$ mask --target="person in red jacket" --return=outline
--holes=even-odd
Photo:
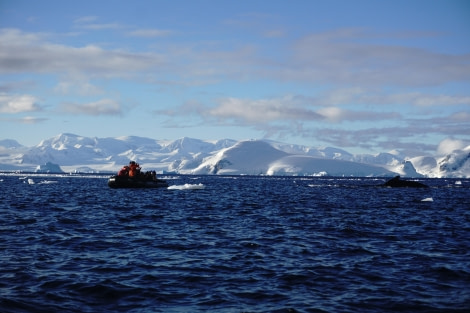
[[[129,174],[129,167],[127,166],[125,166],[118,172],[118,176],[128,176]]]
[[[135,178],[139,177],[140,171],[141,168],[140,168],[139,164],[134,161],[131,161],[129,164],[129,177]]]

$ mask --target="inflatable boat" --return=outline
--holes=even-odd
[[[168,187],[167,181],[160,179],[155,179],[133,178],[123,176],[113,175],[108,180],[108,186],[111,188],[157,188]]]

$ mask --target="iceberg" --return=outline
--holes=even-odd
[[[35,172],[38,173],[64,173],[60,167],[59,165],[49,162],[47,162],[43,165],[38,165],[36,168]]]

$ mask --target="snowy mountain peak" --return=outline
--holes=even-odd
[[[405,161],[395,153],[386,153],[353,155],[342,149],[326,147],[314,147],[284,143],[266,140],[251,140],[237,141],[229,139],[209,141],[185,137],[173,141],[169,141],[133,136],[110,138],[89,138],[68,133],[64,133],[42,141],[38,146],[25,147],[12,140],[0,140],[0,170],[13,170],[34,171],[38,164],[55,163],[67,172],[85,171],[90,172],[114,172],[132,160],[138,162],[147,170],[185,174],[209,174],[294,175],[367,176],[394,176],[398,174],[405,177],[470,177],[470,146],[461,150],[457,150],[441,158],[426,156],[410,158]]]
[[[49,139],[41,141],[41,143],[36,147],[43,147],[41,148],[51,147],[56,150],[62,150],[71,148],[75,147],[78,148],[82,146],[92,146],[96,145],[96,138],[89,138],[67,133],[59,134],[59,135]]]
[[[442,176],[451,177],[462,177],[469,176],[468,173],[470,173],[470,146],[462,150],[455,150],[450,154],[441,159],[439,163],[439,170]]]
[[[325,147],[318,150],[322,152],[322,156],[326,158],[336,159],[343,160],[353,160],[353,155],[344,150],[336,148],[330,147]]]
[[[22,145],[15,140],[9,139],[3,139],[5,140],[0,140],[0,148],[9,149],[19,148],[23,147]]]
[[[199,139],[195,139],[186,137],[183,137],[172,142],[165,146],[165,151],[169,152],[172,151],[176,151],[182,153],[188,154],[195,153],[209,149],[213,148],[214,144]]]
[[[421,177],[425,176],[417,172],[413,164],[410,160],[406,160],[408,161],[403,161],[400,165],[394,168],[393,171],[400,174],[401,176],[406,177],[414,177],[412,178]]]
[[[223,149],[213,156],[208,158],[192,172],[196,174],[242,174],[253,175],[266,174],[270,162],[287,155],[288,154],[275,148],[269,144],[263,141],[241,141],[231,147]]]

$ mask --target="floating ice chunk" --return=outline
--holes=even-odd
[[[462,185],[462,182],[459,180],[455,182],[455,185]]]
[[[432,197],[428,197],[428,198],[423,199],[420,201],[425,202],[433,202],[434,201]]]
[[[27,180],[28,184],[31,184],[29,185],[34,184],[35,184],[34,180],[30,178]]]
[[[56,183],[59,181],[46,180],[41,181],[39,184],[51,184]]]
[[[193,184],[175,185],[169,186],[168,189],[178,190],[182,190],[199,189],[204,189],[205,187],[205,185],[201,183],[197,184]]]

